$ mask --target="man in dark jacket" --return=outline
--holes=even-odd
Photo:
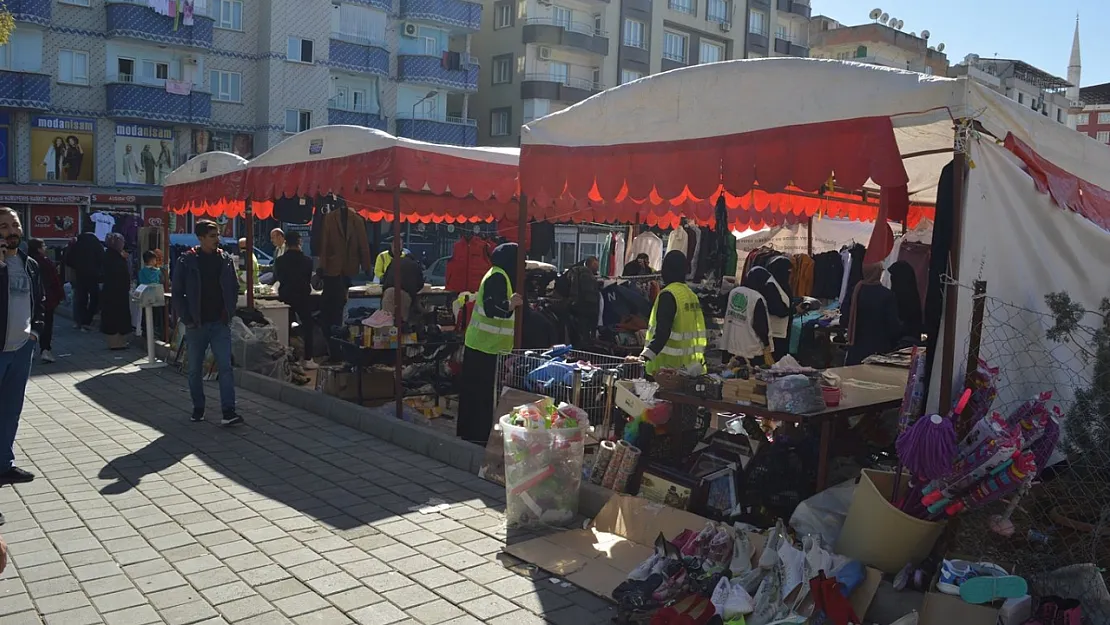
[[[280,301],[287,304],[296,316],[303,334],[304,352],[303,368],[311,370],[318,368],[314,360],[314,324],[312,316],[313,310],[311,294],[311,282],[313,271],[313,261],[301,251],[301,234],[293,229],[283,239],[283,253],[273,261],[274,279],[278,286],[278,296]]]
[[[98,311],[99,301],[99,285],[105,249],[103,244],[94,233],[94,225],[89,220],[85,225],[84,232],[78,236],[72,249],[66,258],[66,265],[74,270],[75,280],[73,284],[73,309],[75,326],[86,331],[90,329],[93,318]]]
[[[192,421],[204,421],[205,399],[203,385],[203,371],[206,351],[210,346],[218,369],[222,416],[221,424],[225,426],[238,425],[244,421],[235,410],[235,391],[231,358],[230,322],[235,312],[238,295],[238,280],[232,257],[220,248],[220,227],[210,220],[200,220],[195,227],[195,233],[201,244],[181,254],[173,273],[172,292],[172,304],[179,320],[187,327],[185,341],[188,357],[188,379],[193,406]]]
[[[25,396],[36,342],[43,325],[45,298],[37,262],[18,249],[23,235],[22,228],[17,213],[9,207],[0,206],[0,485],[31,482],[34,475],[14,465],[14,444]]]

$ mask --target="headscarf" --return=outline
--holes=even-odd
[[[123,252],[125,245],[125,241],[123,236],[118,233],[110,233],[106,236],[105,241],[106,247],[117,252]]]
[[[851,303],[850,316],[848,328],[848,345],[855,345],[855,335],[857,322],[859,294],[864,285],[880,285],[883,269],[882,263],[872,263],[863,265],[862,272],[862,278],[856,285],[851,296]]]
[[[678,282],[684,282],[687,271],[687,259],[683,252],[676,250],[672,250],[666,254],[663,260],[661,271],[663,281],[665,285]]]
[[[491,254],[491,259],[492,265],[501,269],[508,274],[512,291],[516,292],[516,286],[515,282],[516,278],[518,251],[518,243],[504,243],[494,248]]]
[[[916,274],[912,266],[905,261],[897,261],[889,269],[891,280],[891,289],[895,297],[899,317],[903,324],[904,330],[916,340],[921,331],[923,324],[922,307]]]
[[[767,269],[786,295],[788,299],[792,299],[793,296],[790,285],[791,282],[790,277],[792,267],[790,259],[785,256],[778,256],[770,261],[767,265]]]
[[[767,283],[771,276],[767,269],[757,266],[750,270],[741,283],[743,287],[758,291]]]

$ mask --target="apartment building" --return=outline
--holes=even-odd
[[[1076,129],[1101,143],[1110,144],[1110,82],[1097,85],[1084,87],[1079,90],[1080,109],[1076,116]]]
[[[607,88],[659,72],[695,64],[776,54],[806,55],[804,43],[808,31],[809,5],[795,0],[563,0],[485,0],[480,32],[473,36],[473,51],[481,67],[479,92],[471,99],[479,125],[480,145],[518,146],[520,126],[580,101]],[[770,24],[777,24],[775,32],[785,43],[772,42],[766,35]],[[748,23],[761,42],[749,46]]]
[[[31,223],[43,223],[32,235],[63,240],[74,231],[81,214],[109,210],[157,218],[165,176],[191,156],[213,150],[231,151],[250,158],[297,132],[327,124],[358,124],[425,141],[469,145],[477,143],[477,123],[468,113],[469,100],[477,90],[479,69],[469,53],[470,37],[480,28],[482,5],[464,0],[185,0],[183,13],[176,15],[167,0],[6,0],[17,22],[10,43],[0,47],[0,202],[17,206]],[[54,232],[51,224],[71,224]]]
[[[810,55],[815,58],[844,60],[913,71],[931,75],[946,76],[950,63],[943,51],[943,46],[929,46],[929,31],[922,31],[922,37],[915,32],[908,33],[884,23],[876,22],[851,26],[844,25],[824,15],[812,17],[809,27]],[[894,21],[895,26],[900,26],[900,22]]]
[[[960,63],[950,68],[949,76],[956,77],[965,75],[1028,108],[1059,123],[1073,127],[1072,99],[1068,94],[1072,83],[1020,60],[1012,59],[985,59],[971,53]]]

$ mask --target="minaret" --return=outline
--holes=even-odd
[[[1081,63],[1079,28],[1079,17],[1077,13],[1076,23],[1067,74],[1067,79],[1073,86],[1068,88],[1065,95],[1072,105],[1077,105],[1080,99]],[[1074,130],[1076,127],[1076,115],[1068,115],[1068,126]]]

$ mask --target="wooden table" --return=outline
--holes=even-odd
[[[709,400],[681,393],[661,391],[655,397],[676,404],[703,406],[712,411],[756,416],[761,418],[794,423],[820,423],[821,430],[817,482],[817,491],[823,490],[827,487],[829,457],[836,424],[851,417],[878,412],[901,406],[909,370],[885,366],[868,365],[831,368],[826,370],[840,375],[843,385],[840,405],[809,414],[802,415],[773,411],[761,406],[718,400]]]

